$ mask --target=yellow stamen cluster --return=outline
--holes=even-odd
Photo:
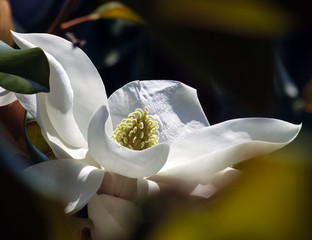
[[[128,148],[135,150],[143,150],[158,144],[158,139],[159,135],[158,128],[159,128],[158,123],[151,115],[148,115],[148,108],[145,107],[144,111],[141,109],[136,109],[133,113],[129,113],[128,118],[123,119],[121,123],[118,125],[113,133],[112,139],[122,145]]]

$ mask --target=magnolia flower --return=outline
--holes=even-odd
[[[164,80],[134,81],[127,84],[107,98],[101,78],[90,60],[81,50],[62,38],[46,34],[21,34],[13,33],[14,39],[20,48],[40,47],[44,50],[48,58],[51,70],[50,85],[51,92],[27,96],[18,96],[19,101],[36,119],[41,127],[43,135],[53,150],[58,159],[34,165],[25,170],[26,177],[37,175],[43,179],[35,185],[53,189],[54,193],[62,196],[67,205],[65,209],[66,213],[75,213],[87,204],[89,217],[93,220],[94,226],[92,233],[93,239],[121,236],[129,231],[129,224],[134,221],[137,203],[151,194],[157,192],[164,183],[175,187],[185,184],[185,192],[206,196],[206,187],[223,174],[231,166],[241,161],[272,152],[283,147],[292,141],[300,131],[301,126],[275,119],[255,118],[235,119],[210,126],[197,97],[196,90],[178,81]]]

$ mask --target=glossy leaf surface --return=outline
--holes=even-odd
[[[49,92],[49,82],[50,70],[48,61],[43,51],[39,48],[35,48],[24,50],[20,50],[14,49],[9,46],[3,42],[0,41],[0,86],[10,91],[25,94],[31,94],[39,92]]]

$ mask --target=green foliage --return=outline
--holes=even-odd
[[[96,8],[93,12],[93,14],[97,14],[100,15],[109,10],[112,9],[124,6],[120,3],[118,2],[114,2],[114,1],[112,2],[108,2],[103,4]]]
[[[0,86],[10,91],[25,94],[31,94],[39,92],[49,92],[49,83],[50,69],[48,61],[46,56],[43,51],[39,48],[34,48],[22,50],[13,49],[8,45],[1,41],[0,42]]]
[[[138,23],[144,23],[144,20],[131,9],[124,5],[118,2],[108,2],[101,5],[97,8],[95,10],[91,15],[95,17],[95,18],[110,19],[121,19],[131,21]]]
[[[137,23],[143,24],[145,23],[143,19],[136,13],[131,9],[124,5],[118,2],[113,1],[111,2],[104,3],[99,6],[92,12],[88,15],[76,18],[69,21],[61,24],[61,28],[63,29],[67,29],[72,27],[78,24],[89,21],[94,21],[102,19],[120,19]]]

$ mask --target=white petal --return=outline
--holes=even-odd
[[[50,69],[50,93],[39,93],[42,97],[42,101],[38,101],[39,106],[41,115],[41,108],[44,107],[49,118],[51,123],[59,136],[66,142],[70,145],[77,147],[86,147],[86,141],[82,135],[74,118],[73,111],[73,93],[68,76],[61,64],[49,53],[45,52],[46,55],[49,61]],[[16,34],[16,32],[13,36],[15,41],[21,49],[24,49],[36,47],[33,43],[28,41],[27,38],[34,39],[40,39],[40,35],[35,36],[31,36],[31,34]],[[49,129],[44,125],[46,121],[43,121],[41,126],[45,131],[49,132]]]
[[[46,94],[45,93],[41,94],[34,94],[30,95],[22,94],[16,94],[18,99],[25,109],[30,112],[32,116],[34,116],[36,120],[40,126],[42,131],[41,131],[43,136],[53,151],[56,157],[60,159],[63,158],[69,158],[82,159],[86,157],[87,149],[85,148],[78,148],[68,144],[59,135],[52,124],[46,109],[45,103],[46,99]]]
[[[52,130],[50,129],[48,134],[42,130],[42,134],[48,143],[57,159],[68,158],[77,159],[75,160],[80,160],[86,157],[86,156],[88,149],[84,148],[76,148],[63,142],[56,133],[54,130],[52,134]]]
[[[16,96],[19,101],[24,108],[35,118],[38,123],[40,123],[39,125],[41,125],[41,122],[40,115],[38,114],[37,113],[38,108],[37,103],[37,98],[36,94],[20,94],[16,93]]]
[[[219,189],[222,188],[235,180],[241,175],[241,171],[231,167],[228,167],[223,170],[213,175],[212,178],[209,179],[209,181]]]
[[[139,202],[143,202],[147,199],[151,197],[160,193],[160,188],[159,184],[151,180],[145,179],[138,179],[137,184],[137,190],[138,198]]]
[[[86,205],[89,200],[96,192],[101,184],[105,172],[94,167],[83,164],[71,159],[65,160],[52,160],[33,165],[27,168],[23,171],[23,175],[27,181],[42,192],[46,193],[54,197],[59,197],[67,205],[65,210],[67,214],[76,212]]]
[[[13,33],[14,38],[19,42],[26,41],[36,46],[41,48],[46,52],[52,55],[61,65],[64,69],[70,81],[70,84],[73,90],[74,95],[73,104],[74,109],[73,110],[74,117],[85,139],[87,139],[87,129],[91,115],[102,105],[107,105],[107,97],[104,85],[98,72],[86,54],[78,47],[74,47],[72,43],[64,39],[54,35],[46,34],[25,34]]]
[[[170,143],[187,134],[201,128],[209,125],[202,108],[197,97],[196,90],[178,81],[164,80],[150,80],[148,81],[135,81],[127,84],[112,94],[108,100],[114,129],[120,123],[122,119],[127,117],[129,113],[133,112],[137,108],[145,109],[143,107],[148,107],[150,115],[154,116],[159,123],[160,127],[160,134],[159,143],[163,142]]]
[[[134,203],[124,199],[104,194],[97,195],[96,193],[88,203],[88,216],[92,221],[94,225],[94,229],[91,229],[91,235],[93,240],[114,239],[128,239],[135,227],[138,220],[137,216],[138,210]]]
[[[190,195],[193,196],[204,198],[208,199],[210,197],[217,192],[218,189],[210,182],[209,182],[205,184],[197,184],[195,188],[191,191]]]
[[[89,127],[88,140],[89,149],[90,153],[97,162],[107,170],[132,178],[139,178],[152,175],[158,172],[159,170],[166,162],[169,150],[169,145],[165,144],[159,144],[145,150],[139,151],[132,150],[122,146],[111,139],[107,134],[106,124],[109,114],[106,106],[103,106],[92,116]]]
[[[39,109],[38,114],[40,118],[40,121],[38,121],[38,118],[36,119],[40,125],[42,134],[53,151],[57,158],[71,158],[80,159],[85,157],[87,151],[86,147],[76,147],[67,143],[59,134],[56,130],[54,126],[51,122],[51,120],[55,120],[50,118],[45,105],[46,99],[46,93],[39,93],[37,96],[37,100]],[[73,137],[76,135],[74,134],[71,136]]]
[[[0,107],[3,106],[7,105],[17,100],[14,92],[11,92],[1,87],[0,88]]]
[[[49,61],[51,69],[50,78],[51,78],[50,83],[51,91],[47,94],[43,93],[45,100],[44,105],[46,108],[49,117],[54,127],[57,132],[67,143],[76,147],[87,147],[86,140],[82,135],[74,117],[73,112],[73,92],[70,85],[67,75],[62,67],[53,57],[49,56]]]
[[[97,168],[101,169],[101,167],[93,158],[89,152],[86,152],[85,157],[86,158],[79,159],[81,163],[87,164],[88,165],[93,166]],[[77,160],[76,157],[75,160]]]
[[[107,170],[104,178],[102,182],[102,184],[97,192],[99,194],[106,194],[132,201],[136,201],[137,195],[137,183],[138,179],[133,178],[129,178],[109,171],[108,172]]]
[[[195,188],[191,191],[190,195],[195,196],[206,198],[210,197],[219,190],[226,186],[230,184],[240,175],[240,171],[237,170],[229,167],[215,174],[209,179],[208,183],[202,184],[197,184]]]
[[[237,119],[224,122],[199,130],[174,143],[170,147],[170,151],[167,162],[158,174],[161,177],[182,177],[191,180],[202,180],[209,177],[225,168],[242,161],[261,155],[267,154],[283,147],[292,141],[300,131],[301,125],[296,125],[276,119],[260,118],[247,118],[245,119]]]

